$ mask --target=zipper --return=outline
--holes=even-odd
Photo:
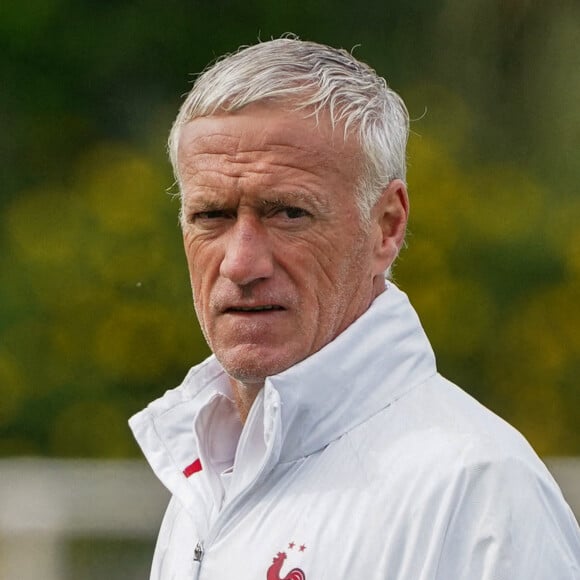
[[[205,546],[211,546],[219,535],[225,524],[238,509],[238,505],[242,504],[249,491],[252,490],[256,483],[261,477],[272,458],[272,442],[270,442],[260,465],[252,480],[235,496],[230,501],[218,514],[212,525],[210,526],[209,533],[205,539]],[[193,565],[193,580],[198,580],[200,573],[201,564],[204,554],[204,545],[200,539],[196,545],[194,550]],[[279,411],[276,417],[276,423],[280,422]],[[211,478],[214,474],[208,469],[208,474]],[[247,433],[242,432],[242,437],[248,437]],[[277,405],[274,409],[280,410]],[[237,446],[240,447],[240,441]],[[253,405],[252,410],[256,407]]]
[[[203,558],[204,552],[202,543],[199,540],[196,545],[194,550],[193,565],[193,577],[192,575],[193,580],[197,580],[199,576],[200,572],[201,562]]]
[[[206,537],[206,545],[212,545],[216,540],[226,522],[231,519],[231,515],[238,511],[239,505],[243,504],[248,494],[254,487],[257,481],[259,481],[269,463],[270,463],[272,456],[271,442],[267,449],[260,465],[252,480],[236,495],[230,499],[229,503],[219,512],[209,531],[208,537]],[[248,433],[243,431],[241,437],[248,438]],[[261,396],[265,396],[263,388],[260,392]],[[238,450],[242,445],[241,440],[238,444]],[[255,405],[252,405],[252,412],[256,409]],[[251,419],[249,415],[247,422]],[[201,547],[203,557],[203,547]],[[279,414],[277,417],[279,423]]]

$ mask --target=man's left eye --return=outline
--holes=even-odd
[[[304,217],[310,216],[310,213],[302,208],[290,206],[291,207],[286,207],[280,208],[279,213],[285,214],[288,219],[298,219]]]

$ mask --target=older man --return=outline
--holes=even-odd
[[[199,77],[180,111],[170,136],[170,153],[182,196],[181,223],[196,312],[213,356],[191,370],[181,386],[167,393],[131,420],[131,426],[151,466],[173,495],[162,525],[153,564],[152,579],[216,579],[499,580],[580,579],[579,529],[555,482],[522,436],[437,373],[433,351],[407,298],[386,276],[403,243],[409,207],[405,183],[405,152],[409,119],[402,101],[373,70],[344,51],[294,39],[279,39],[247,48],[218,62]]]

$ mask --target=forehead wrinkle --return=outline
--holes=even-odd
[[[180,146],[181,160],[179,164],[180,181],[182,184],[197,176],[201,177],[205,172],[211,179],[231,179],[244,180],[253,176],[260,175],[276,177],[276,169],[295,170],[304,173],[311,173],[316,177],[316,168],[322,167],[335,173],[353,185],[353,194],[357,186],[360,170],[360,155],[355,143],[350,139],[337,139],[333,131],[328,134],[317,127],[301,129],[291,122],[276,130],[264,130],[256,140],[256,133],[241,130],[236,134],[217,127],[212,127],[212,133],[196,132],[182,135]],[[306,137],[313,132],[318,133],[319,139],[312,142]],[[302,143],[305,137],[309,145],[305,147]]]
[[[281,131],[263,131],[260,140],[256,143],[253,136],[242,132],[238,135],[227,132],[221,132],[217,129],[209,134],[203,134],[187,139],[181,138],[179,150],[187,158],[203,153],[210,154],[219,154],[236,156],[257,153],[282,152],[288,150],[292,153],[300,152],[309,159],[314,156],[324,162],[329,156],[325,151],[324,155],[319,148],[304,147],[301,143],[304,132],[290,124]],[[328,137],[321,134],[321,146],[328,146],[329,151],[344,150],[346,145],[345,141],[336,144],[334,138],[328,139]]]
[[[258,175],[284,178],[292,179],[292,175],[285,175],[283,171],[295,171],[301,174],[311,174],[313,178],[317,177],[316,169],[320,167],[341,170],[335,160],[328,155],[324,155],[319,152],[313,153],[305,151],[299,156],[283,156],[279,158],[275,154],[272,158],[264,157],[255,159],[254,154],[257,150],[232,155],[221,153],[192,153],[188,156],[190,162],[181,164],[181,178],[184,183],[192,179],[199,182],[205,177],[219,180],[224,178],[244,179]]]
[[[212,132],[214,133],[196,135],[195,138],[190,137],[188,140],[181,139],[180,144],[180,150],[189,149],[189,145],[193,144],[195,145],[187,155],[194,155],[198,152],[200,148],[207,153],[222,153],[226,150],[238,149],[239,143],[242,139],[242,135],[235,135],[225,132]]]

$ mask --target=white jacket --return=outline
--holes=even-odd
[[[162,524],[153,563],[152,580],[499,580],[580,580],[580,535],[577,523],[550,474],[518,432],[437,373],[433,352],[407,297],[391,283],[369,310],[343,333],[317,353],[279,375],[268,378],[242,430],[224,371],[213,356],[191,370],[180,387],[168,392],[130,420],[131,427],[153,469],[173,495]]]

